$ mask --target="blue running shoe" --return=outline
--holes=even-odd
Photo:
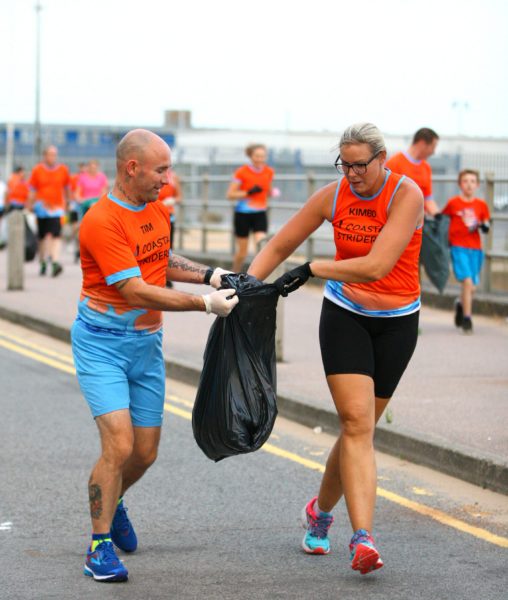
[[[363,575],[383,567],[383,562],[380,557],[379,553],[375,547],[374,540],[367,530],[359,529],[352,537],[349,548],[350,554],[351,566],[353,570],[359,570]]]
[[[134,552],[137,547],[137,537],[133,527],[127,515],[127,509],[123,503],[123,499],[121,499],[117,506],[111,527],[111,537],[113,542],[117,547],[125,552]]]
[[[314,509],[314,504],[317,499],[317,495],[305,506],[302,512],[302,526],[307,530],[302,542],[302,547],[306,553],[313,554],[328,554],[330,551],[330,543],[328,537],[328,531],[334,520],[333,515],[325,513],[327,516],[318,516]]]
[[[128,571],[116,555],[112,542],[104,541],[96,546],[95,551],[88,550],[84,570],[85,576],[93,577],[94,580],[102,582],[120,582],[128,580]]]

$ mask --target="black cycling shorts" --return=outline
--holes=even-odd
[[[415,350],[418,334],[419,311],[405,316],[383,318],[359,315],[343,308],[325,298],[322,307],[319,332],[322,359],[326,375],[343,374],[363,374],[373,378],[376,398],[391,398]]]
[[[71,224],[77,223],[79,220],[79,214],[77,210],[70,210],[68,214],[68,222]]]
[[[258,212],[246,213],[235,212],[234,221],[234,229],[236,237],[248,237],[250,231],[257,232],[267,232],[268,228],[267,223],[267,216],[266,211],[262,211]]]
[[[47,218],[37,218],[38,233],[38,237],[41,241],[47,234],[51,234],[55,238],[59,238],[61,234],[61,217],[49,217]]]

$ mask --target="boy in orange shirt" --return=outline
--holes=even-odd
[[[480,184],[478,171],[466,169],[459,172],[458,184],[461,191],[461,195],[450,198],[441,213],[450,216],[449,239],[452,263],[455,276],[462,286],[461,299],[455,303],[455,325],[462,328],[465,333],[472,333],[472,303],[475,287],[479,282],[479,277],[484,257],[479,231],[487,233],[490,227],[489,222],[490,216],[489,209],[485,201],[475,196]]]

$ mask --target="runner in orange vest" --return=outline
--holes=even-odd
[[[372,535],[376,490],[376,471],[373,440],[375,426],[391,398],[416,346],[420,303],[418,264],[424,213],[422,192],[410,179],[385,169],[386,149],[381,132],[371,123],[359,123],[346,128],[340,140],[340,153],[335,164],[342,178],[318,190],[296,214],[284,225],[255,258],[249,270],[252,275],[264,279],[326,221],[332,224],[336,249],[335,260],[316,260],[293,269],[277,280],[276,284],[283,296],[295,290],[313,276],[326,280],[319,332],[322,358],[328,384],[341,424],[341,433],[329,456],[319,492],[303,508],[302,523],[306,531],[302,546],[307,553],[326,554],[330,551],[328,531],[333,521],[332,510],[344,494],[353,532],[349,547],[352,568],[365,574],[383,565]]]
[[[176,216],[175,213],[175,205],[181,203],[182,197],[182,193],[180,181],[178,177],[175,173],[171,172],[168,174],[169,182],[161,188],[158,199],[165,205],[170,216],[171,229],[170,238],[170,244],[172,249],[174,246],[174,236]]]
[[[268,197],[272,195],[272,182],[274,175],[273,169],[266,164],[267,158],[267,151],[266,146],[259,144],[252,144],[246,148],[245,153],[251,159],[251,164],[243,166],[236,170],[226,195],[228,199],[236,201],[234,223],[234,228],[236,239],[236,252],[233,259],[233,272],[240,272],[247,256],[249,235],[252,230],[256,246],[266,235],[268,229],[267,214]]]

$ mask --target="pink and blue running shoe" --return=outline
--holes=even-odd
[[[129,573],[117,556],[111,541],[102,541],[92,553],[90,547],[88,550],[84,570],[85,575],[91,577],[95,580],[101,582],[118,582],[127,581]]]
[[[383,562],[380,557],[379,553],[375,547],[374,540],[367,530],[359,529],[354,534],[349,545],[350,553],[351,566],[353,570],[358,570],[362,574],[366,574],[372,571],[383,567]]]
[[[314,504],[317,499],[317,495],[305,506],[302,512],[302,525],[306,531],[305,535],[302,542],[302,547],[306,553],[313,554],[328,554],[330,551],[330,543],[328,537],[328,531],[335,518],[329,513],[322,513],[318,516],[314,509]]]
[[[117,547],[125,552],[134,552],[137,547],[137,537],[133,527],[127,515],[127,509],[123,503],[123,499],[120,499],[114,515],[111,527],[111,538],[113,542]]]

